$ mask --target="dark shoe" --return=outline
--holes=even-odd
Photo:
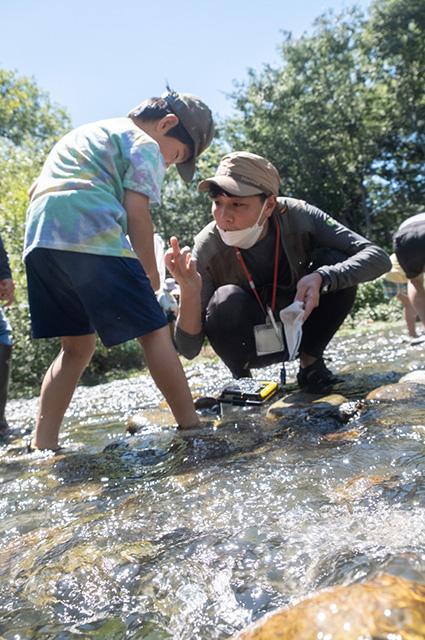
[[[32,453],[37,451],[46,452],[51,452],[56,453],[63,449],[60,445],[59,445],[51,449],[38,449],[40,448],[34,445],[33,446],[31,439],[26,442],[25,449],[26,453]]]
[[[300,388],[313,393],[320,393],[328,390],[335,384],[341,380],[336,376],[326,367],[322,358],[318,358],[316,361],[307,367],[300,369],[297,375],[297,381]]]

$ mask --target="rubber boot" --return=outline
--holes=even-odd
[[[8,394],[10,377],[11,365],[12,346],[6,344],[0,343],[0,432],[5,430],[9,427],[5,415],[5,410]]]

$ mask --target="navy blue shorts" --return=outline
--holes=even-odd
[[[138,259],[99,255],[42,248],[37,248],[30,252],[25,259],[33,338],[44,338],[87,335],[97,332],[104,345],[110,347],[144,335],[167,325],[167,319],[157,301],[149,280]]]

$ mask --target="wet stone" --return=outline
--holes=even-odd
[[[314,411],[322,409],[328,409],[332,407],[338,407],[348,400],[345,397],[338,394],[327,395],[322,397],[316,394],[312,394],[301,392],[287,395],[272,404],[268,410],[268,416],[282,416],[286,415],[287,411],[292,408],[297,410],[301,407],[307,407]]]
[[[412,383],[425,384],[425,370],[421,369],[419,370],[413,371],[401,377],[399,381],[401,383]]]
[[[220,413],[220,405],[216,397],[208,396],[201,396],[194,399],[194,403],[196,410],[203,411],[203,412],[210,411],[213,413]]]
[[[137,416],[133,416],[134,424],[140,425],[140,429],[127,437],[105,447],[104,452],[114,452],[123,460],[130,464],[139,465],[154,465],[165,460],[174,460],[172,467],[173,473],[183,472],[208,460],[224,459],[235,454],[253,451],[273,437],[275,429],[268,432],[263,425],[250,419],[234,421],[204,420],[196,429],[180,430],[172,428],[148,426],[142,415],[139,423]]]
[[[370,392],[366,397],[366,400],[370,400],[384,402],[391,402],[403,400],[408,400],[423,397],[424,393],[423,384],[412,382],[398,382],[400,383],[379,387]]]
[[[321,397],[316,394],[310,394],[301,392],[288,395],[274,403],[268,410],[267,415],[269,419],[278,420],[279,429],[277,433],[289,429],[293,430],[305,429],[323,434],[338,431],[342,425],[346,424],[355,412],[354,403],[348,403],[345,397],[338,394],[334,394]]]
[[[290,608],[281,609],[259,621],[244,631],[234,636],[229,640],[313,640],[328,638],[334,640],[357,640],[361,638],[398,638],[419,640],[425,636],[425,585],[387,574],[364,583],[336,587],[307,599]]]
[[[126,432],[133,435],[142,431],[149,425],[149,420],[144,416],[140,414],[134,414],[127,419],[126,426]]]

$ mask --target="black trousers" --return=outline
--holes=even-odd
[[[281,352],[257,357],[254,336],[254,326],[265,322],[264,315],[258,302],[254,295],[235,285],[225,285],[216,290],[209,302],[206,312],[206,334],[214,350],[229,368],[235,378],[250,376],[250,368],[259,368],[284,361],[285,353]],[[313,310],[303,326],[303,335],[299,351],[314,357],[321,357],[328,344],[349,313],[355,301],[357,286],[321,295],[319,306]],[[326,261],[320,260],[321,264],[331,264],[330,260]],[[319,267],[317,262],[312,270]]]

